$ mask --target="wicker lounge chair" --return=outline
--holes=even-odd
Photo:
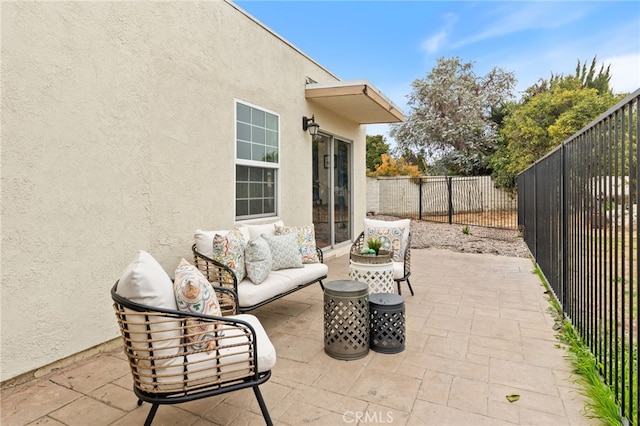
[[[235,315],[237,304],[235,293],[230,289],[215,288],[223,316],[217,317],[148,306],[132,302],[117,293],[118,281],[111,290],[113,304],[124,344],[124,351],[129,361],[134,385],[134,392],[138,399],[138,406],[147,401],[152,404],[144,426],[150,425],[160,405],[181,403],[252,387],[266,424],[273,424],[258,386],[270,379],[272,366],[275,361],[275,351],[258,320],[252,315]],[[203,324],[215,326],[215,336],[201,341],[205,347],[196,350],[187,338],[197,336]]]

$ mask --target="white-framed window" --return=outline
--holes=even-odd
[[[235,173],[236,191],[236,220],[240,220],[273,216],[277,215],[278,174],[279,166],[279,115],[256,106],[236,100],[236,169]]]

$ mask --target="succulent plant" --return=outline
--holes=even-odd
[[[369,249],[374,251],[377,256],[379,250],[382,245],[382,243],[379,239],[371,237],[367,239],[367,246]]]

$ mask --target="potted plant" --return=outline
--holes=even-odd
[[[377,238],[370,237],[367,241],[367,246],[369,250],[369,254],[373,254],[378,255],[381,247],[382,246],[382,242]]]
[[[385,263],[390,261],[392,252],[385,243],[384,238],[375,237],[371,237],[366,240],[362,239],[362,246],[357,253],[352,251],[351,255],[351,259],[357,262],[372,264],[376,264]]]

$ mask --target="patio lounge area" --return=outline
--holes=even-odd
[[[384,354],[371,351],[362,359],[347,361],[334,360],[323,351],[323,293],[316,284],[252,312],[261,320],[277,350],[277,361],[271,380],[261,387],[274,424],[286,425],[392,424],[397,425],[586,425],[599,423],[584,416],[585,401],[573,379],[565,351],[557,347],[547,297],[529,259],[428,249],[413,249],[411,284],[416,296],[403,287],[406,310],[406,350],[397,354]],[[148,403],[138,407],[131,387],[131,376],[122,349],[113,350],[84,360],[31,382],[2,390],[0,424],[5,425],[142,425],[150,407]],[[248,389],[190,403],[160,407],[154,421],[154,425],[243,425],[264,424],[252,391]],[[348,278],[348,259],[346,255],[327,260],[330,275],[326,281]],[[112,303],[108,292],[114,282],[107,280],[104,284],[105,303]],[[509,395],[520,395],[516,402],[506,400]]]

